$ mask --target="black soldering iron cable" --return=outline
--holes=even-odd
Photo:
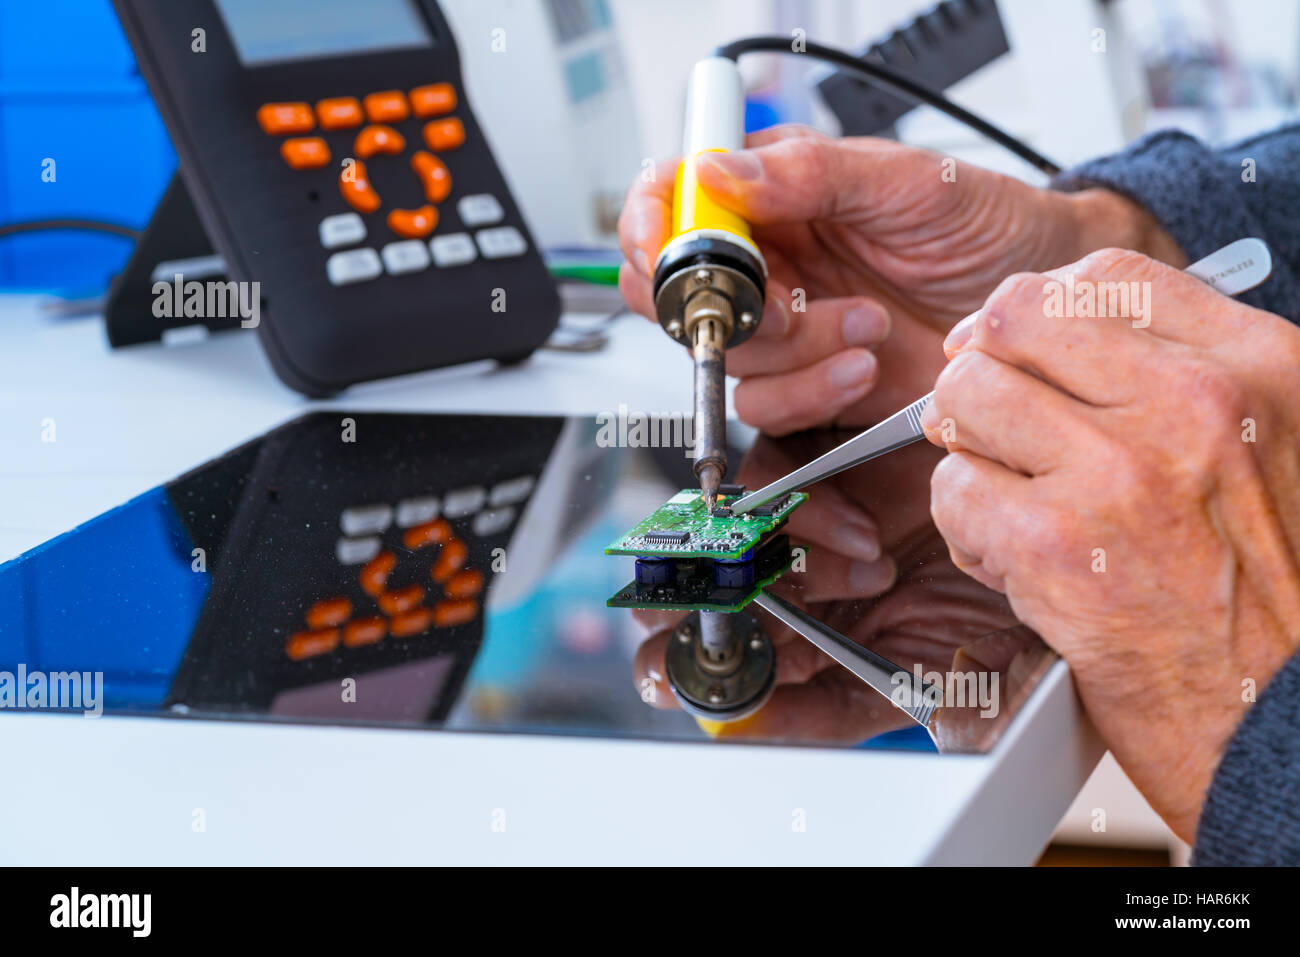
[[[956,104],[940,93],[912,80],[890,68],[841,50],[805,40],[801,51],[794,50],[789,36],[756,36],[737,40],[717,48],[716,55],[737,61],[742,54],[753,52],[771,52],[805,56],[831,64],[842,71],[887,88],[892,92],[914,101],[929,105],[964,124],[1005,148],[1049,176],[1055,176],[1062,168],[1007,132]]]

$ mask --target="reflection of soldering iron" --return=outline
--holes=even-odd
[[[715,55],[697,63],[691,76],[686,113],[684,152],[675,183],[671,236],[656,260],[653,288],[658,321],[668,334],[691,348],[694,364],[694,470],[711,513],[726,469],[725,350],[744,341],[758,328],[763,309],[766,266],[743,218],[713,202],[698,185],[695,162],[703,152],[740,150],[744,144],[744,94],[736,61]]]

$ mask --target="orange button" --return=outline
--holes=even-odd
[[[270,103],[260,107],[257,113],[258,122],[266,133],[274,135],[278,134],[303,133],[313,129],[315,122],[310,106],[306,103],[298,102]]]
[[[400,615],[392,619],[390,626],[391,633],[398,637],[406,637],[418,634],[426,630],[433,621],[433,611],[426,607],[421,607]]]
[[[406,612],[417,606],[424,598],[424,588],[419,585],[411,585],[406,587],[379,595],[377,601],[382,611],[390,617]]]
[[[422,238],[429,235],[435,229],[438,219],[437,210],[430,204],[414,210],[396,209],[390,212],[387,219],[390,229],[397,235],[409,238]]]
[[[305,618],[307,625],[312,629],[322,629],[328,627],[340,625],[348,619],[352,610],[352,603],[346,598],[335,598],[321,601],[313,605],[307,612]]]
[[[470,599],[457,599],[440,602],[434,609],[434,623],[441,627],[448,627],[472,621],[476,617],[478,604]]]
[[[446,582],[465,563],[467,556],[467,547],[460,539],[454,538],[443,547],[437,561],[431,571],[432,578],[438,582]]]
[[[439,544],[451,537],[451,527],[445,519],[439,518],[431,522],[410,528],[404,535],[404,543],[407,548],[413,550],[432,544]]]
[[[460,119],[452,117],[446,119],[432,121],[425,125],[423,133],[426,144],[434,151],[445,151],[454,149],[462,145],[465,140],[465,133],[463,125]]]
[[[387,624],[384,618],[367,618],[348,623],[343,632],[343,642],[350,647],[356,647],[375,643],[382,639],[387,633]]]
[[[369,94],[363,100],[365,112],[370,121],[375,123],[400,122],[408,118],[409,114],[408,102],[402,92],[394,90]]]
[[[319,137],[285,139],[281,146],[282,155],[290,167],[297,169],[306,169],[319,168],[327,165],[330,159],[330,152],[324,140]]]
[[[457,98],[454,88],[448,83],[444,82],[415,88],[410,91],[410,101],[414,114],[418,117],[429,117],[450,112],[457,106]]]
[[[482,572],[476,569],[467,569],[457,573],[444,586],[445,595],[449,598],[469,598],[475,596],[481,591],[484,579]]]
[[[339,185],[341,194],[354,209],[364,213],[373,213],[381,206],[381,199],[370,183],[364,163],[358,159],[345,166],[340,175]]]
[[[355,139],[354,150],[359,159],[368,159],[377,154],[399,154],[405,150],[406,145],[404,137],[391,127],[383,125],[370,125],[361,130]]]
[[[426,197],[430,202],[439,203],[446,199],[452,188],[451,175],[445,164],[437,157],[425,151],[418,151],[412,156],[411,164],[422,183]]]
[[[339,641],[339,630],[335,628],[296,633],[290,637],[286,646],[286,652],[291,659],[300,660],[328,653],[334,650]]]
[[[360,583],[363,590],[369,595],[375,596],[383,592],[388,578],[397,563],[396,557],[392,552],[383,551],[368,563],[362,570],[360,574]]]
[[[325,130],[334,130],[354,127],[362,124],[363,116],[360,102],[354,97],[320,99],[316,105],[316,112],[321,128]]]

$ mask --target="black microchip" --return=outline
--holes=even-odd
[[[724,483],[719,485],[718,495],[728,497],[738,497],[744,495],[746,491],[746,486],[739,484],[732,484]]]
[[[644,534],[644,540],[649,544],[672,545],[681,545],[686,543],[690,538],[689,532],[664,530],[654,530]]]
[[[762,517],[771,517],[787,504],[790,498],[790,493],[787,494],[763,505],[753,509],[751,514]]]

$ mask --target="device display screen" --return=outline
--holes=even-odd
[[[249,66],[304,59],[321,58],[381,50],[429,46],[434,40],[424,19],[411,0],[294,0],[279,0],[271,4],[263,0],[215,0],[242,63]]]

